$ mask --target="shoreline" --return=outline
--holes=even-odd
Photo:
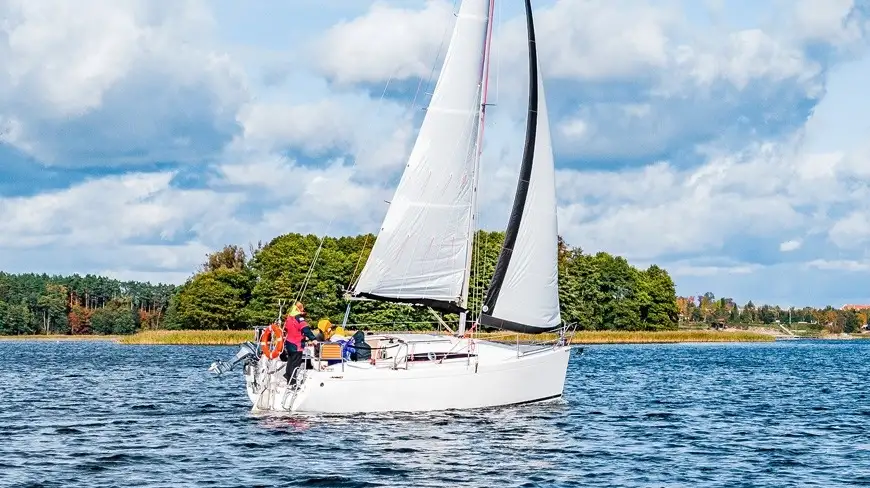
[[[117,341],[124,336],[114,335],[98,335],[94,334],[80,335],[51,334],[49,335],[0,335],[0,342],[27,341],[57,341],[64,342],[87,341]]]
[[[253,330],[180,330],[176,331],[161,330],[157,331],[144,331],[129,336],[107,335],[48,335],[0,336],[0,341],[111,341],[126,345],[204,345],[215,346],[236,345],[253,339]],[[605,344],[648,344],[734,342],[772,342],[777,339],[774,335],[747,331],[679,330],[673,331],[577,331],[573,337],[572,344],[580,345]],[[517,342],[517,334],[494,333],[480,333],[475,336],[479,339],[511,343]],[[556,334],[525,335],[519,334],[519,342],[548,341],[556,338]],[[389,333],[447,334],[442,331],[371,331],[370,334]]]
[[[772,342],[780,340],[851,340],[870,339],[870,334],[848,335],[829,334],[803,337],[780,334],[773,330],[714,330],[685,329],[668,331],[577,331],[570,342],[575,345],[638,344],[712,343]],[[49,341],[64,342],[87,341],[110,341],[125,345],[182,345],[233,346],[253,339],[253,330],[152,330],[124,336],[118,335],[40,335],[0,336],[0,342],[25,341]],[[558,338],[555,334],[530,335],[495,332],[476,334],[478,339],[509,343],[545,342]],[[443,331],[432,330],[430,331],[366,331],[367,335],[387,333],[422,334],[448,334]]]

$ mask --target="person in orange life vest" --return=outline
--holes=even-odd
[[[285,331],[285,348],[288,357],[286,370],[284,376],[288,381],[291,386],[295,385],[296,379],[292,373],[301,365],[303,358],[303,352],[305,339],[316,341],[316,338],[305,319],[306,313],[302,302],[297,301],[291,309],[286,319],[284,327]]]

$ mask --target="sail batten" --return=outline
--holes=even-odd
[[[513,207],[506,231],[505,238],[479,321],[483,325],[524,333],[538,333],[557,329],[561,324],[558,290],[558,230],[556,212],[555,171],[546,101],[536,49],[535,33],[530,0],[525,0],[529,43],[529,105],[525,147]]]
[[[473,212],[473,187],[481,94],[481,68],[485,49],[490,0],[464,0],[460,7],[444,63],[411,154],[368,259],[352,291],[354,296],[365,296],[387,301],[431,304],[440,309],[459,307],[462,299],[467,257],[470,252],[470,241],[467,235]]]

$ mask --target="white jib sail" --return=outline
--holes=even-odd
[[[489,312],[495,318],[544,329],[551,329],[559,326],[561,322],[558,288],[558,239],[557,206],[554,159],[542,73],[538,67],[538,101],[536,138],[533,164],[523,213],[511,259],[494,309]]]
[[[424,299],[447,302],[458,302],[462,291],[467,253],[471,251],[468,232],[472,209],[472,189],[481,91],[481,77],[489,4],[489,0],[464,0],[460,6],[451,40],[436,87],[413,149],[369,257],[354,288],[354,294],[366,294],[395,299]]]

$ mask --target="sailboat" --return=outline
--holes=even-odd
[[[242,361],[247,391],[254,411],[346,413],[472,409],[556,400],[562,397],[571,350],[568,326],[561,321],[558,290],[558,247],[554,161],[546,102],[537,56],[531,0],[525,0],[529,53],[529,104],[524,152],[512,209],[496,268],[478,315],[467,331],[469,285],[477,211],[477,192],[487,98],[494,0],[463,0],[460,4],[447,53],[419,133],[372,250],[358,278],[348,294],[349,306],[356,300],[373,300],[428,307],[434,312],[459,313],[460,321],[453,335],[419,334],[379,334],[365,336],[372,349],[371,361],[355,361],[321,352],[309,355],[310,367],[297,369],[294,387],[283,376],[286,363],[261,353],[256,343],[244,343],[232,363],[216,362],[211,370],[221,373]],[[538,334],[558,331],[557,339],[532,345],[481,340],[474,335],[477,326],[501,329],[507,333]]]

